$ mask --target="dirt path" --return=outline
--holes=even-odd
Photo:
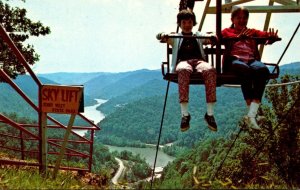
[[[112,183],[116,185],[118,184],[118,181],[121,175],[125,169],[125,167],[122,160],[116,157],[114,158],[118,161],[119,165],[119,168],[115,175],[112,179]]]

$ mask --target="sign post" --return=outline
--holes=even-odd
[[[47,113],[67,114],[71,114],[68,124],[67,129],[64,136],[64,140],[61,146],[60,153],[56,162],[55,169],[54,168],[53,178],[57,177],[56,176],[66,149],[67,144],[72,128],[76,116],[79,112],[83,112],[83,86],[73,86],[51,85],[43,85],[41,89],[41,98],[42,116],[43,114],[42,121],[42,166],[47,166],[47,137],[46,133],[47,123]]]
[[[42,137],[41,138],[41,155],[40,153],[41,159],[41,165],[42,175],[45,176],[46,176],[47,172],[47,140],[47,113],[42,112],[41,115],[41,133]]]

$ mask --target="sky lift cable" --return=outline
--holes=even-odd
[[[267,84],[266,87],[270,87],[281,86],[291,85],[295,84],[300,83],[300,80],[296,80],[298,81],[287,82],[285,83],[271,84]],[[221,86],[223,87],[238,88],[242,87],[240,86],[242,85],[233,85],[229,84],[225,84]]]
[[[216,178],[219,171],[220,171],[224,163],[227,158],[227,156],[228,156],[236,141],[241,133],[243,129],[241,128],[240,128],[238,133],[235,138],[227,152],[224,158],[221,162],[215,173],[211,179],[211,181],[215,179],[215,176]]]
[[[299,28],[300,24],[300,23],[299,21],[298,25],[295,30],[286,47],[284,51],[279,59],[277,63],[278,66],[281,61],[284,55],[289,47],[291,43]],[[275,67],[272,72],[273,74],[275,70]]]
[[[166,106],[168,94],[170,84],[170,80],[169,82],[168,80],[167,87],[165,98],[163,109],[163,113],[162,114],[160,128],[159,135],[156,148],[156,152],[154,162],[152,173],[151,181],[151,185],[150,189],[152,189],[154,177],[155,175],[155,170],[156,164],[158,153],[160,141],[162,130],[163,123],[164,117]]]

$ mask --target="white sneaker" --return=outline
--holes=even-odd
[[[256,117],[256,121],[259,122],[267,118],[265,116],[257,115]]]
[[[255,118],[253,117],[251,117],[245,116],[244,119],[245,122],[248,126],[249,127],[256,130],[261,130],[261,129],[258,125]]]

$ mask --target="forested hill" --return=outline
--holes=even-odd
[[[109,75],[106,73],[97,72],[93,73],[72,73],[62,72],[58,72],[58,73],[40,74],[38,74],[38,77],[45,78],[46,78],[52,81],[55,81],[55,83],[67,85],[81,85],[90,80],[100,75]]]
[[[37,76],[41,77],[46,78],[60,84],[72,84],[70,85],[79,84],[83,84],[85,94],[92,98],[97,98],[110,99],[128,93],[133,90],[139,87],[147,85],[147,83],[150,83],[156,79],[160,81],[164,91],[166,84],[162,79],[161,70],[152,70],[142,69],[140,70],[132,71],[128,72],[112,73],[103,72],[85,73],[62,73],[40,74]],[[287,64],[280,66],[280,74],[296,74],[299,72],[299,68],[300,62],[296,62]]]
[[[161,79],[150,80],[146,83],[140,86],[135,87],[130,91],[125,93],[122,91],[116,95],[107,102],[98,108],[108,116],[100,123],[102,129],[99,134],[99,139],[108,143],[123,145],[132,141],[136,143],[140,142],[147,143],[155,143],[159,129],[163,107],[167,82]],[[190,104],[190,111],[192,116],[191,127],[189,133],[182,133],[179,131],[180,117],[180,108],[178,102],[177,85],[172,83],[169,93],[164,122],[164,132],[161,140],[161,144],[175,142],[182,145],[191,147],[194,143],[203,138],[208,136],[217,137],[227,137],[231,135],[233,131],[237,130],[237,125],[239,121],[246,112],[245,105],[240,88],[231,88],[219,87],[217,90],[217,97],[218,101],[216,105],[215,113],[217,121],[219,125],[219,132],[216,134],[208,130],[203,120],[206,108],[204,96],[204,86],[195,85],[191,87]],[[289,73],[292,69],[294,73],[300,73],[300,70],[295,69],[300,63],[294,63],[290,65],[291,70],[289,69],[289,65],[285,65],[284,69],[281,73]],[[117,89],[121,87],[114,85],[118,83],[113,83],[108,88]],[[159,70],[157,75],[161,75]],[[264,101],[264,105],[269,102]]]
[[[165,168],[160,180],[155,183],[154,189],[196,189],[209,188],[226,189],[239,187],[254,189],[263,184],[265,188],[278,188],[287,189],[287,180],[297,182],[297,169],[300,163],[299,156],[299,128],[296,122],[299,121],[300,106],[298,105],[279,130],[275,131],[272,126],[278,124],[277,115],[286,111],[288,106],[292,104],[291,100],[297,97],[299,87],[293,87],[269,92],[277,109],[270,110],[264,107],[264,112],[269,120],[263,122],[264,131],[260,133],[248,131],[242,133],[219,173],[218,180],[212,181],[209,179],[213,176],[239,130],[240,120],[246,112],[245,105],[240,88],[231,88],[221,87],[217,88],[217,101],[215,109],[215,115],[218,126],[218,132],[210,131],[203,119],[206,110],[204,90],[204,85],[193,85],[190,89],[190,103],[189,110],[192,116],[191,127],[188,131],[181,133],[179,128],[180,122],[180,108],[178,102],[177,85],[172,83],[170,87],[160,142],[160,144],[173,143],[173,147],[164,149],[167,153],[176,156],[176,160]],[[121,146],[129,145],[136,146],[147,143],[156,144],[158,139],[167,84],[162,78],[160,70],[140,70],[131,72],[117,73],[93,73],[86,78],[80,74],[59,74],[61,82],[65,84],[80,83],[84,84],[86,100],[91,100],[95,98],[101,98],[109,100],[104,104],[98,109],[105,113],[105,119],[100,122],[101,130],[96,133],[95,138],[96,142]],[[1,83],[1,92],[0,104],[1,112],[8,111],[11,107],[28,115],[29,111],[25,109],[18,96],[7,84]],[[36,90],[32,81],[25,76],[21,76],[16,80],[28,94],[34,98]],[[299,62],[281,66],[281,74],[291,74],[300,75]],[[272,140],[267,142],[261,151],[253,160],[249,160],[270,133]],[[54,84],[59,81],[43,79],[43,83]],[[263,99],[263,105],[272,104]],[[73,80],[73,76],[79,80]],[[54,73],[51,77],[56,78]]]
[[[38,116],[36,111],[7,83],[0,83],[0,87],[1,91],[0,96],[0,113],[16,113],[20,117],[27,117],[34,120],[38,121]],[[19,87],[34,104],[38,106],[38,88],[36,84],[32,78],[28,75],[22,75],[17,77],[14,81]],[[46,84],[59,85],[59,83],[53,81],[43,77],[39,75],[39,79],[42,84]],[[55,118],[59,120],[63,123],[66,123],[70,117],[66,115],[60,115]],[[96,102],[86,94],[84,100],[86,105],[90,105]]]
[[[300,74],[299,70],[300,72],[300,62],[292,62],[294,63],[287,64],[280,66],[280,69],[281,75],[285,74],[294,75],[298,75]]]
[[[101,75],[85,83],[85,91],[89,96],[97,98],[109,99],[131,91],[132,90],[137,87],[143,86],[143,85],[152,80],[159,79],[161,80],[161,72],[157,70],[150,70],[142,69],[144,70],[139,70],[130,72],[120,73],[105,75]]]
[[[13,112],[17,113],[20,116],[26,116],[31,118],[32,119],[37,119],[37,117],[36,113],[33,108],[31,108],[11,86],[5,83],[0,83],[0,87],[1,91],[0,96],[0,112],[12,113]],[[22,76],[18,76],[16,80],[14,80],[14,81],[35,104],[37,104],[38,100],[37,98],[38,96],[38,90],[37,86],[30,76],[26,75]],[[48,79],[41,77],[40,78],[41,82],[47,84],[57,84],[57,83]]]
[[[90,105],[94,102],[92,100],[96,98],[109,99],[109,100],[102,108],[107,114],[114,110],[114,106],[121,106],[128,103],[148,97],[155,96],[164,96],[167,84],[167,82],[162,79],[161,70],[149,70],[143,69],[135,71],[116,73],[95,72],[93,73],[63,73],[39,74],[38,76],[44,84],[68,84],[72,85],[77,84],[84,84],[85,105]],[[3,83],[1,85],[3,98],[0,101],[1,108],[5,108],[9,112],[17,107],[23,108],[22,103],[19,103],[18,96],[14,93],[10,87]],[[37,94],[36,93],[36,86],[28,75],[17,77],[16,82],[21,85],[25,92],[36,101]],[[299,73],[300,62],[290,63],[292,64],[281,65],[281,74],[295,74]],[[177,93],[177,85],[171,84],[171,88],[170,93]],[[222,92],[218,90],[218,95]],[[12,101],[7,101],[9,99]]]

